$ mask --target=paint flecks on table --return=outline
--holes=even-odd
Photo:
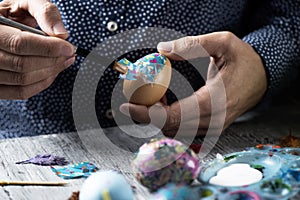
[[[55,168],[52,166],[51,165],[51,170],[58,176],[65,179],[71,179],[76,178],[87,177],[96,172],[98,169],[95,165],[89,162],[80,162],[82,163],[72,164],[62,168]]]
[[[280,145],[283,147],[289,147],[300,148],[300,137],[294,136],[292,131],[291,129],[289,135],[285,136],[281,138],[280,139]]]
[[[64,157],[57,156],[49,154],[45,154],[47,155],[37,155],[34,157],[27,160],[22,161],[18,162],[15,163],[18,164],[33,164],[47,166],[53,165],[57,165],[61,166],[66,165],[69,163]]]
[[[234,154],[236,155],[225,156],[224,159],[225,162],[231,161],[230,160],[235,158],[238,157],[238,154]]]

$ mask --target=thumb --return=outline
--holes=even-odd
[[[63,39],[65,39],[69,36],[65,28],[60,15],[58,8],[54,4],[47,0],[24,0],[26,1],[21,1],[20,5],[22,9],[28,10],[28,11],[36,20],[38,24],[44,32],[51,36],[59,37]]]
[[[177,60],[186,60],[198,58],[203,57],[210,57],[208,56],[216,57],[220,57],[224,51],[224,47],[226,47],[227,35],[225,32],[216,32],[197,36],[189,36],[181,38],[176,40],[165,42],[160,42],[157,47],[158,51],[163,54],[172,59]]]

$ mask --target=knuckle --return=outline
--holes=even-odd
[[[197,41],[196,37],[192,36],[188,36],[184,38],[183,43],[184,47],[189,49],[190,48],[194,47],[196,45]]]
[[[200,109],[202,113],[207,115],[211,113],[211,107],[209,102],[205,99],[200,98],[202,99],[199,100],[199,109]]]
[[[46,57],[47,56],[51,56],[53,53],[53,49],[52,51],[53,48],[50,43],[43,43],[43,45]]]
[[[54,4],[50,2],[46,2],[42,8],[41,12],[44,14],[50,14],[54,12],[58,12],[58,9],[55,4]]]
[[[234,34],[233,33],[228,31],[223,31],[225,32],[222,32],[221,38],[224,43],[227,43],[231,41],[234,36]]]
[[[211,99],[210,94],[207,88],[206,87],[206,86],[205,86],[200,89],[201,90],[194,93],[196,96],[198,101],[198,105],[201,113],[202,114],[206,115],[211,113],[211,103],[210,105]]]
[[[26,75],[22,73],[13,73],[12,76],[12,82],[18,85],[22,85],[26,84]]]
[[[47,41],[43,41],[45,40],[41,41],[38,41],[37,43],[37,47],[41,48],[40,49],[40,52],[39,53],[44,56],[47,57],[51,57],[54,53],[55,55],[55,51],[56,51],[53,44],[51,42]]]
[[[6,56],[7,57],[2,50],[1,52],[0,50],[0,59],[1,61],[5,61]]]
[[[42,45],[44,46],[45,54],[48,56],[52,56],[52,55],[54,52],[53,53],[54,49],[52,45],[51,47],[51,44],[46,42]]]
[[[230,52],[235,48],[236,48],[236,38],[237,38],[233,33],[228,31],[224,31],[219,34],[219,40],[220,44],[219,49],[221,49],[221,51],[229,53]]]
[[[164,125],[163,129],[164,131],[168,131],[176,129],[180,126],[181,120],[180,116],[180,112],[176,110],[169,109],[169,111],[167,115],[166,123]]]
[[[14,70],[14,71],[19,72],[23,72],[25,71],[24,67],[25,69],[24,64],[25,62],[23,58],[19,56],[12,56],[11,61],[12,66]]]
[[[8,39],[8,43],[10,51],[15,54],[20,54],[24,48],[25,50],[27,46],[26,38],[25,40],[20,34],[15,34],[17,35],[10,35],[12,36]]]

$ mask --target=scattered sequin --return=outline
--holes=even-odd
[[[89,162],[80,162],[82,163],[72,164],[68,165],[67,167],[59,168],[55,168],[52,166],[51,165],[51,170],[58,176],[65,179],[71,179],[76,178],[87,177],[98,170],[98,168],[93,164]]]
[[[34,157],[24,161],[16,162],[16,164],[27,164],[31,163],[32,164],[48,166],[53,165],[61,165],[59,166],[67,165],[69,162],[63,157],[56,156],[49,154],[45,154],[47,155],[38,155]]]

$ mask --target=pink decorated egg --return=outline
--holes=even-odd
[[[194,179],[198,176],[199,170],[199,160],[196,154],[186,146],[177,140],[171,139],[165,138],[167,139],[153,140],[148,143],[146,143],[140,147],[132,163],[133,170],[138,181],[143,185],[153,191],[158,189],[168,183],[181,183],[188,184],[192,183]]]

